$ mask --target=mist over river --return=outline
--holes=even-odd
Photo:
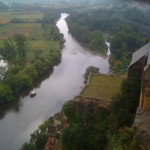
[[[20,100],[2,108],[0,108],[0,150],[19,150],[21,146],[24,142],[28,141],[32,132],[37,129],[38,126],[45,120],[57,112],[61,110],[62,105],[68,100],[72,99],[76,95],[78,95],[80,91],[84,84],[83,83],[84,79],[83,76],[87,67],[90,66],[95,66],[99,68],[101,73],[107,74],[109,71],[109,65],[108,58],[104,58],[100,56],[96,55],[92,53],[88,50],[80,45],[72,36],[68,31],[68,27],[66,23],[65,19],[69,14],[62,13],[60,18],[57,22],[57,25],[61,33],[63,34],[66,41],[62,50],[62,58],[61,63],[57,66],[55,66],[51,75],[49,74],[43,79],[33,86],[33,89],[37,92],[36,96],[32,98],[28,95],[21,96]],[[109,50],[107,54],[110,54]]]

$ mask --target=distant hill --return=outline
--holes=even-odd
[[[0,11],[3,10],[7,10],[8,9],[8,5],[7,5],[0,1]]]
[[[7,3],[37,3],[35,2],[40,3],[45,3],[53,1],[54,0],[31,0],[33,1],[29,0],[1,0],[2,2]]]
[[[135,0],[137,1],[145,3],[149,3],[150,5],[150,1],[148,0]]]

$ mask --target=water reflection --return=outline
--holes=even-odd
[[[0,106],[0,120],[4,118],[6,113],[9,111],[13,111],[17,113],[19,111],[23,104],[21,104],[23,103],[19,100],[22,99],[29,95],[30,93],[30,91],[34,90],[32,89],[40,88],[41,84],[44,80],[48,79],[53,72],[53,69],[48,70],[45,74],[44,74],[37,79],[33,84],[33,86],[29,88],[24,90],[20,95],[20,98],[19,98],[15,101],[9,103],[3,104],[5,105]]]

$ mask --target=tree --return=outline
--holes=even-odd
[[[46,134],[40,134],[38,138],[37,136],[36,145],[36,150],[40,150],[44,149],[44,147],[48,139],[48,135]]]
[[[7,39],[9,40],[4,40],[4,50],[3,50],[1,55],[5,58],[12,63],[12,61],[13,63],[16,57],[16,51],[15,46],[12,39]]]
[[[21,58],[25,58],[26,54],[26,48],[25,44],[26,38],[24,35],[20,34],[16,35],[14,37],[16,44],[18,53]]]
[[[0,104],[5,103],[3,102],[8,102],[14,100],[13,93],[11,89],[6,85],[1,83],[0,86]]]
[[[33,144],[26,142],[25,142],[21,148],[21,150],[36,150],[36,146]]]
[[[33,81],[33,80],[37,78],[38,74],[34,65],[30,64],[32,65],[27,66],[24,70],[24,72],[27,76],[28,74],[29,79]]]
[[[85,81],[84,82],[86,83],[90,74],[93,73],[99,73],[99,68],[93,66],[89,66],[86,70],[84,76]]]

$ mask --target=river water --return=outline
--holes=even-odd
[[[63,104],[68,100],[72,99],[76,95],[78,95],[80,91],[83,86],[83,76],[87,67],[90,66],[95,66],[99,68],[101,73],[109,73],[109,67],[108,58],[103,58],[94,54],[93,54],[83,47],[69,34],[67,25],[65,19],[69,15],[64,13],[63,13],[57,23],[57,25],[61,33],[63,33],[66,41],[62,50],[62,59],[61,63],[57,66],[55,66],[53,71],[51,75],[47,75],[44,79],[40,80],[37,84],[35,84],[33,88],[37,94],[35,97],[31,98],[27,94],[21,97],[18,101],[1,108],[0,113],[0,150],[19,150],[21,146],[24,142],[28,141],[31,133],[46,119],[53,115],[60,110]]]

